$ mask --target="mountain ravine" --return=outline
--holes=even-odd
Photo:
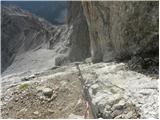
[[[65,24],[59,25],[54,25],[42,18],[20,8],[13,6],[2,6],[1,19],[2,34],[1,43],[1,82],[2,87],[1,92],[1,118],[26,118],[30,119],[35,118],[41,119],[68,118],[85,118],[124,119],[140,119],[159,118],[158,103],[159,87],[158,89],[159,69],[159,28],[158,24],[159,19],[158,10],[159,8],[158,1],[131,1],[124,2],[118,1],[66,1],[68,7]]]

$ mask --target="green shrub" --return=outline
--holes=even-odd
[[[21,84],[19,87],[19,89],[24,90],[26,90],[27,89],[29,85],[26,83],[25,84]]]

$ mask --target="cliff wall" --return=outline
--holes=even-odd
[[[158,55],[158,50],[159,46],[158,41],[158,6],[158,2],[154,1],[150,2],[149,1],[143,2],[122,2],[90,1],[83,1],[82,4],[85,16],[86,16],[89,31],[91,48],[91,54],[93,62],[105,61],[109,61],[115,59],[115,58],[122,59],[130,58],[135,55],[143,56],[148,55],[146,56],[153,55]]]
[[[69,55],[71,61],[75,61],[84,60],[85,58],[90,56],[90,44],[89,33],[86,19],[83,13],[83,9],[81,3],[82,2],[73,1],[68,3],[68,13],[67,22],[69,26],[71,26],[73,31],[72,32],[70,36],[70,43],[71,47]]]

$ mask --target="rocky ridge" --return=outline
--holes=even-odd
[[[143,119],[150,118],[158,118],[158,94],[159,92],[157,84],[158,84],[157,78],[147,76],[133,71],[129,71],[126,64],[122,63],[118,63],[111,62],[113,63],[99,63],[87,66],[88,65],[80,65],[80,68],[82,72],[83,77],[85,81],[84,84],[88,91],[88,94],[91,98],[91,102],[96,115],[99,119],[99,117],[109,119],[107,118],[114,119],[112,118],[120,119],[118,118],[127,119],[131,119],[139,118]]]

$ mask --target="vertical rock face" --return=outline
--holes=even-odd
[[[134,55],[146,55],[146,53],[158,54],[158,48],[159,50],[158,41],[158,2],[155,1],[151,2],[147,1],[145,2],[105,2],[107,1],[99,2],[91,1],[89,2],[82,2],[82,4],[87,21],[88,25],[91,43],[91,53],[93,62],[106,61],[113,60],[114,58],[125,59]]]
[[[83,13],[83,9],[81,3],[82,2],[77,2],[73,1],[75,2],[71,1],[73,2],[69,2],[68,7],[69,8],[68,11],[68,16],[67,21],[68,25],[72,27],[73,31],[70,36],[70,43],[71,47],[70,51],[69,56],[72,62],[73,61],[82,60],[89,56],[90,54],[90,44],[89,35],[86,19]]]
[[[110,43],[109,33],[108,28],[109,30],[108,24],[109,26],[109,12],[106,7],[104,10],[104,7],[100,4],[103,4],[103,2],[83,2],[84,13],[86,17],[89,29],[91,44],[91,50],[92,60],[93,62],[97,62],[102,61],[104,53],[104,50],[109,47],[106,46],[109,46],[110,48],[109,41]]]

